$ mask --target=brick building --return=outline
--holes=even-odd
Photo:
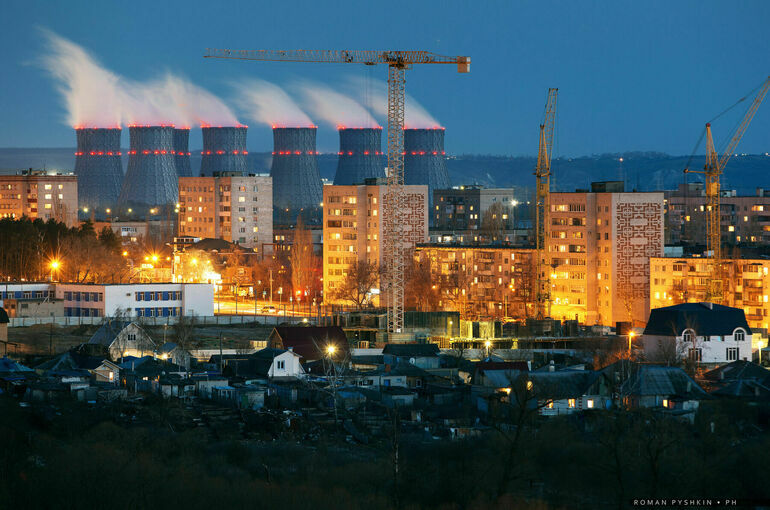
[[[77,179],[76,175],[50,175],[43,171],[37,171],[29,169],[16,175],[0,175],[0,218],[20,218],[24,216],[34,219],[39,218],[45,221],[52,219],[63,222],[69,227],[77,227],[78,204]]]
[[[179,208],[178,237],[217,238],[236,243],[247,248],[253,248],[261,254],[264,246],[273,243],[272,224],[272,179],[268,176],[243,175],[235,172],[223,173],[210,177],[179,177]]]

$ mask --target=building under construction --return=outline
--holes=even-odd
[[[129,126],[130,144],[128,167],[120,196],[120,203],[126,206],[136,205],[159,206],[176,203],[178,196],[178,179],[175,165],[174,146],[174,126]]]
[[[382,128],[339,128],[340,146],[338,164],[334,180],[334,185],[345,185],[362,184],[365,179],[385,177],[385,165],[381,147]]]
[[[316,140],[317,127],[305,127],[289,128],[277,127],[273,129],[274,141],[273,159],[270,174],[273,180],[273,204],[275,211],[274,219],[276,223],[293,224],[301,213],[307,222],[317,222],[320,218],[320,208],[322,200],[322,185],[317,161]]]
[[[123,181],[123,175],[120,144],[121,138],[121,128],[116,128],[76,128],[77,144],[75,167],[75,173],[78,178],[78,196],[80,207],[88,208],[99,212],[117,205]]]

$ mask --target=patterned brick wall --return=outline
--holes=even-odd
[[[649,299],[650,257],[662,256],[663,250],[663,230],[662,207],[661,203],[617,203],[616,208],[616,288],[620,296],[626,294],[633,298]]]

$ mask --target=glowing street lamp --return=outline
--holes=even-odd
[[[54,279],[55,273],[56,272],[60,269],[61,265],[60,261],[57,259],[52,259],[49,265],[51,272],[51,280],[53,283]]]
[[[484,345],[485,345],[487,352],[487,358],[489,358],[490,354],[490,349],[492,345],[492,342],[488,340],[486,340]]]
[[[326,349],[327,353],[330,358],[334,355],[336,351],[336,347],[333,345],[328,345]]]

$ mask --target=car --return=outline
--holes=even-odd
[[[276,307],[271,305],[265,305],[267,306],[263,306],[261,311],[264,313],[273,313],[276,311]]]

